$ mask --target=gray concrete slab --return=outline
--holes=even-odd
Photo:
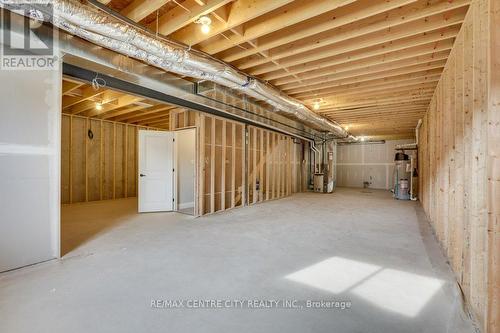
[[[65,248],[69,253],[60,259],[5,273],[0,275],[0,332],[236,332],[430,332],[474,332],[473,325],[463,310],[463,304],[452,274],[416,202],[394,201],[388,192],[356,189],[340,189],[332,195],[306,193],[254,206],[196,219],[182,214],[168,213],[136,214],[133,199],[74,205],[63,209]],[[153,308],[150,303],[155,300],[184,300],[184,308]],[[193,300],[218,301],[223,308],[193,309]],[[324,308],[309,308],[307,301],[335,301],[330,303],[313,303]]]

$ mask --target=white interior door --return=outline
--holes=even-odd
[[[138,208],[139,212],[147,212],[172,211],[174,206],[173,200],[174,186],[173,170],[174,166],[174,151],[173,146],[174,132],[139,130],[139,150],[138,155],[139,159],[138,192]]]

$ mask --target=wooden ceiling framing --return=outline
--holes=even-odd
[[[105,4],[152,30],[212,55],[272,84],[311,107],[318,102],[321,107],[315,111],[340,123],[355,135],[412,137],[418,120],[425,113],[471,1],[469,0],[233,0],[100,0]],[[212,18],[211,31],[204,35],[196,21],[202,14]]]
[[[99,119],[126,123],[162,129],[169,129],[169,121],[171,112],[183,111],[184,110],[175,106],[120,92],[105,87],[95,88],[90,84],[78,81],[65,77],[62,84],[62,111],[64,114],[84,116]]]

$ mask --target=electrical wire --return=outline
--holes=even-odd
[[[94,90],[98,90],[106,86],[106,81],[98,76],[98,73],[96,73],[96,75],[92,81],[91,84]]]

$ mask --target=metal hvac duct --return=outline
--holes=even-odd
[[[200,52],[196,52],[179,44],[157,36],[128,22],[123,21],[108,13],[88,5],[88,2],[82,3],[75,0],[54,0],[49,3],[54,7],[49,7],[38,0],[0,0],[0,6],[10,10],[22,10],[25,15],[46,21],[63,30],[101,46],[137,59],[164,70],[202,80],[208,80],[242,92],[247,95],[270,104],[279,112],[293,116],[298,120],[341,138],[355,139],[337,123],[329,120],[312,111],[299,101],[284,94],[277,89],[257,79],[244,74],[225,63],[212,58]]]

